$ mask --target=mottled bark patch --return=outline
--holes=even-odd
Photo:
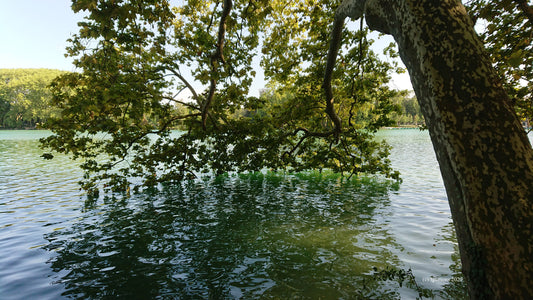
[[[533,180],[533,151],[480,41],[473,30],[473,25],[460,2],[455,0],[434,1],[426,0],[376,0],[354,1],[365,5],[365,16],[370,28],[393,35],[399,46],[400,54],[408,70],[431,136],[443,176],[458,237],[465,274],[469,283],[472,298],[533,298],[533,288],[530,284],[533,280],[533,193],[530,185]]]

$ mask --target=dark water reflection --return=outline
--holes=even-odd
[[[262,299],[415,299],[418,294],[412,287],[377,278],[375,269],[411,269],[419,285],[434,292],[435,298],[460,299],[465,297],[455,238],[444,188],[427,132],[415,130],[391,130],[378,133],[392,145],[391,160],[394,167],[401,171],[404,180],[398,189],[391,190],[387,182],[376,180],[344,182],[337,178],[313,174],[306,176],[254,175],[193,182],[164,188],[160,194],[144,194],[125,201],[99,201],[85,207],[77,182],[82,176],[75,163],[59,155],[51,161],[42,160],[37,139],[50,133],[41,131],[0,131],[0,299],[60,299],[67,298],[98,299],[224,299],[229,298]]]
[[[399,266],[398,258],[393,253],[398,246],[389,231],[387,214],[389,183],[377,180],[343,182],[336,177],[310,176],[247,175],[238,177],[226,177],[164,188],[160,194],[147,194],[124,201],[111,201],[86,211],[73,226],[45,235],[49,243],[45,248],[58,254],[50,260],[50,265],[57,274],[57,282],[65,286],[64,296],[99,299],[112,298],[144,299],[177,297],[181,299],[274,298],[352,299],[376,296],[383,298],[398,296],[392,287],[372,279],[372,267]]]

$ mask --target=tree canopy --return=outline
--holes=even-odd
[[[470,1],[470,17],[459,0],[358,0],[332,1],[311,0],[283,1],[250,0],[188,1],[172,8],[169,1],[142,0],[73,0],[73,11],[85,11],[87,17],[72,40],[68,52],[79,72],[62,75],[52,84],[53,102],[63,113],[46,124],[56,133],[42,142],[50,148],[82,159],[86,175],[83,187],[95,196],[99,179],[113,191],[127,191],[135,179],[147,186],[207,174],[278,169],[292,170],[327,169],[345,174],[378,173],[398,179],[387,159],[388,147],[373,140],[372,135],[378,128],[391,123],[390,114],[398,108],[392,100],[401,94],[387,87],[390,72],[397,67],[371,51],[363,22],[344,27],[345,18],[365,19],[370,29],[393,35],[409,73],[439,161],[457,233],[464,271],[472,298],[531,297],[531,233],[533,208],[527,200],[532,199],[533,149],[512,107],[515,103],[526,118],[531,104],[531,6],[524,0],[490,2],[481,0]],[[269,82],[268,92],[259,98],[248,95],[258,59]],[[472,19],[486,19],[485,48],[474,32]],[[396,55],[393,46],[384,49],[391,57]],[[180,91],[188,91],[189,99],[180,96]],[[178,124],[183,131],[170,132]]]
[[[51,95],[50,91],[48,87],[54,78],[65,72],[57,70],[43,69],[0,69],[0,128],[34,128],[39,124],[52,117],[57,117],[60,110],[50,105]]]
[[[52,85],[53,103],[62,110],[62,115],[49,121],[47,126],[56,133],[43,141],[46,147],[84,159],[83,167],[87,172],[86,190],[96,188],[96,181],[103,180],[116,191],[126,190],[133,179],[148,186],[167,181],[174,181],[209,173],[256,171],[264,169],[299,171],[311,169],[328,169],[350,175],[362,173],[380,173],[394,178],[399,176],[388,164],[388,145],[371,140],[373,133],[382,126],[392,124],[390,113],[397,110],[391,99],[401,93],[386,86],[392,72],[398,69],[394,62],[382,59],[369,48],[374,41],[366,36],[368,29],[361,24],[354,24],[339,36],[345,46],[339,51],[337,67],[330,73],[329,84],[335,95],[329,97],[323,87],[329,45],[337,1],[300,0],[288,3],[283,1],[188,1],[173,8],[168,1],[81,1],[73,1],[73,11],[84,11],[87,15],[77,34],[72,37],[68,51],[79,71],[60,76]],[[258,60],[269,82],[268,98],[248,95]],[[390,56],[397,56],[392,45],[383,50]],[[178,133],[170,132],[177,124],[183,130]]]
[[[472,18],[481,29],[481,36],[496,68],[504,82],[505,87],[515,105],[516,110],[520,118],[528,124],[533,118],[533,24],[533,9],[526,0],[502,1],[470,0],[466,4]]]
[[[363,23],[351,23],[344,30],[335,13],[340,1],[301,0],[288,3],[277,1],[188,1],[173,7],[169,1],[119,1],[73,0],[72,9],[76,12],[84,11],[87,16],[79,25],[81,30],[70,39],[68,51],[79,71],[62,75],[52,84],[53,104],[63,111],[46,124],[56,134],[42,142],[51,149],[85,159],[82,166],[88,174],[85,188],[91,189],[98,180],[112,181],[117,190],[125,190],[133,178],[148,186],[167,181],[180,180],[211,172],[218,174],[226,172],[258,171],[265,168],[298,171],[309,169],[328,169],[350,175],[361,173],[380,173],[398,179],[398,173],[391,169],[387,159],[388,147],[371,139],[373,134],[379,127],[393,124],[400,119],[393,113],[400,111],[397,100],[401,93],[388,87],[391,72],[400,70],[392,60],[385,60],[371,49],[373,40],[367,37],[368,29]],[[506,79],[508,91],[514,98],[524,119],[531,115],[531,81],[529,27],[525,25],[525,18],[504,2],[492,5],[485,1],[469,2],[473,18],[485,18],[488,23],[484,37],[496,65]],[[257,70],[257,64],[261,66],[269,83],[268,92],[259,98],[250,96],[250,87]],[[334,42],[342,45],[335,59],[328,64],[328,51]],[[395,47],[391,45],[383,50],[390,57],[396,57]],[[413,112],[410,122],[420,123],[420,115]],[[178,134],[170,134],[177,125],[184,131]],[[500,21],[491,18],[497,15]]]

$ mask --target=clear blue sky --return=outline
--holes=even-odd
[[[68,38],[78,31],[77,23],[82,20],[82,16],[74,14],[71,9],[71,0],[0,0],[0,68],[45,68],[58,69],[70,71],[74,69],[71,63],[71,59],[64,56]],[[393,76],[392,87],[410,89],[411,85],[407,74]],[[259,89],[263,83],[261,78],[257,78],[252,89]],[[256,94],[257,90],[251,93]]]
[[[71,0],[0,0],[0,68],[50,68],[66,70],[73,70],[71,59],[65,58],[66,41],[72,34],[77,32],[77,23],[83,18],[73,13],[70,7]]]

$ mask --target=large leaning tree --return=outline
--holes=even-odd
[[[459,1],[370,0],[366,1],[345,1],[339,10],[339,15],[357,18],[364,16],[370,28],[393,36],[398,44],[400,55],[407,68],[428,127],[443,177],[458,238],[464,275],[467,280],[471,297],[477,299],[527,299],[533,296],[533,223],[533,151],[526,135],[513,109],[513,105],[473,28],[473,24],[466,11]]]
[[[388,122],[388,113],[394,109],[390,101],[396,92],[387,88],[388,73],[394,66],[382,61],[370,50],[363,23],[344,28],[345,18],[365,19],[369,28],[393,36],[399,48],[399,53],[408,70],[438,158],[447,192],[459,243],[464,273],[471,297],[478,299],[527,299],[533,297],[533,212],[533,150],[513,109],[513,104],[474,29],[471,18],[458,0],[347,0],[343,2],[311,0],[290,1],[245,0],[189,1],[173,9],[167,1],[145,0],[73,0],[73,9],[88,14],[78,34],[73,37],[68,50],[80,72],[63,75],[53,83],[54,103],[63,109],[63,116],[48,123],[55,134],[43,141],[48,147],[83,159],[83,167],[87,172],[84,187],[95,196],[99,179],[116,192],[128,190],[133,179],[148,186],[167,181],[176,181],[207,172],[255,171],[266,168],[295,170],[328,169],[349,174],[380,173],[396,178],[387,161],[388,147],[372,141],[372,132]],[[254,75],[254,56],[262,51],[264,73],[281,96],[275,102],[247,95]],[[171,93],[188,90],[188,100]],[[177,133],[169,130],[177,126],[182,130]]]

